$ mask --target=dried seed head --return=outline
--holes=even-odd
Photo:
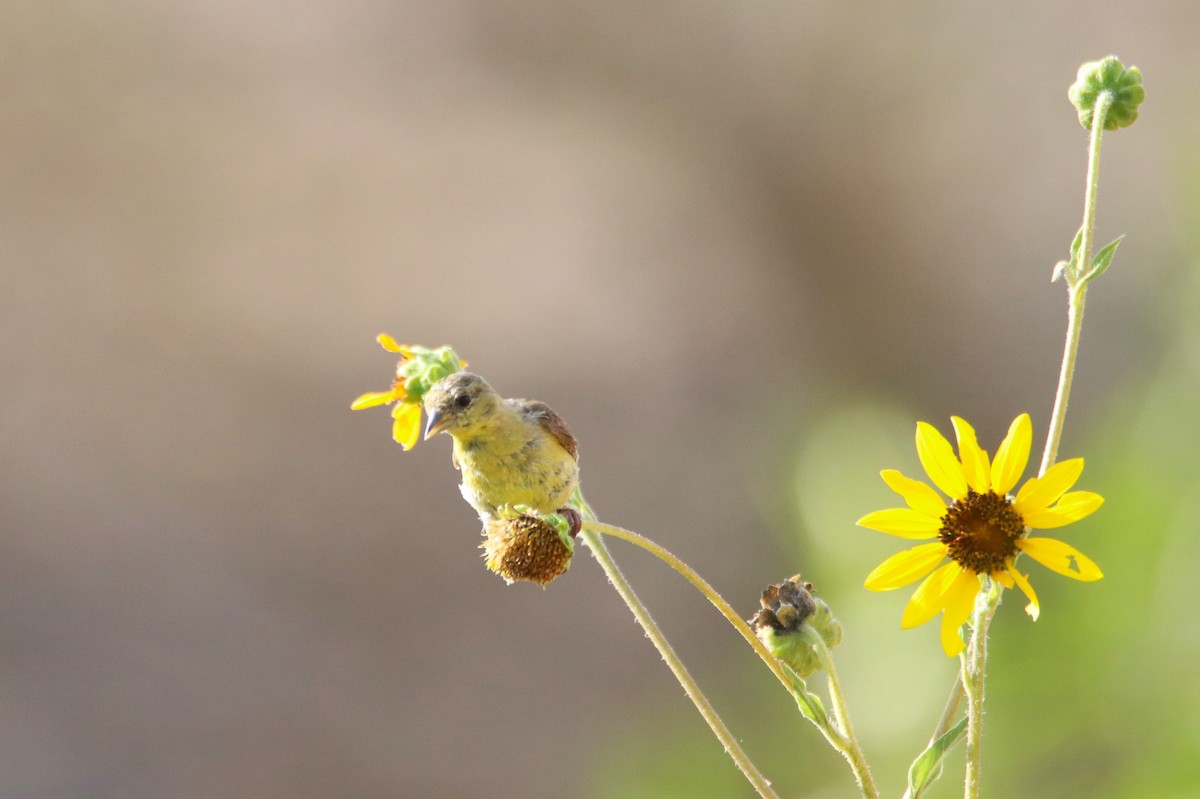
[[[760,600],[761,608],[749,621],[759,638],[777,658],[786,663],[802,677],[807,677],[821,667],[821,655],[816,637],[830,650],[842,641],[842,627],[834,617],[825,602],[815,597],[812,584],[804,581],[797,575],[763,591]]]
[[[570,537],[561,533],[542,520],[532,516],[517,516],[510,518],[491,518],[486,522],[484,543],[480,547],[485,550],[485,561],[488,568],[498,574],[510,584],[517,581],[533,582],[544,586],[569,569],[575,544]]]

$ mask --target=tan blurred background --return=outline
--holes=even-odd
[[[1130,236],[1092,295],[1064,454],[1088,456],[1084,481],[1110,498],[1102,515],[1063,535],[1105,566],[1106,581],[1083,587],[1035,570],[1045,616],[1032,626],[1010,601],[997,623],[986,777],[993,796],[1199,796],[1194,555],[1197,296],[1199,6],[1189,0],[1131,3],[501,2],[12,2],[0,24],[0,288],[4,301],[0,448],[0,797],[741,797],[751,795],[586,552],[548,590],[505,585],[480,562],[476,519],[459,496],[444,437],[402,454],[383,411],[350,413],[353,396],[387,387],[393,363],[372,338],[454,346],[503,393],[551,402],[580,437],[587,495],[607,520],[648,534],[690,562],[749,616],[764,585],[802,570],[834,605],[848,631],[840,656],[852,710],[889,796],[931,728],[954,673],[930,629],[900,633],[901,595],[867,595],[860,580],[897,545],[851,523],[892,500],[876,474],[884,466],[915,471],[912,424],[966,415],[991,450],[1016,412],[1028,409],[1044,435],[1065,327],[1065,291],[1047,281],[1081,217],[1086,137],[1064,95],[1080,62],[1115,53],[1145,72],[1148,98],[1136,126],[1105,138],[1098,237]],[[708,604],[642,552],[614,544],[616,556],[753,756],[788,796],[851,797],[850,775]],[[938,795],[957,793],[961,754]]]

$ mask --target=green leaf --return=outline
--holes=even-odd
[[[924,790],[941,776],[943,759],[950,748],[962,737],[966,730],[967,718],[963,717],[956,725],[930,744],[913,762],[908,773],[908,791],[906,795],[907,799],[919,799]]]
[[[808,690],[805,680],[791,667],[786,663],[781,663],[792,682],[792,693],[802,714],[816,725],[826,730],[831,729],[827,713],[819,697]]]
[[[1078,260],[1078,256],[1082,243],[1084,229],[1082,225],[1081,226],[1074,238],[1070,247],[1071,262],[1074,262]]]
[[[1071,277],[1078,273],[1079,252],[1082,245],[1083,233],[1083,226],[1081,226],[1074,238],[1070,246],[1070,258],[1066,261],[1060,261],[1055,265],[1051,281],[1054,282],[1065,273]]]
[[[820,727],[828,729],[829,725],[828,715],[819,697],[804,689],[796,689],[793,693],[802,715]]]
[[[1084,277],[1083,282],[1089,282],[1102,274],[1110,266],[1118,246],[1125,236],[1122,235],[1101,249],[1094,257],[1088,274]]]

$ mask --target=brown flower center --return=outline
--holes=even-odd
[[[1004,569],[1006,562],[1017,553],[1017,542],[1024,533],[1024,522],[1009,498],[1001,496],[992,491],[980,494],[970,489],[966,497],[951,504],[942,518],[938,539],[947,546],[948,555],[962,566],[977,574],[989,574]]]

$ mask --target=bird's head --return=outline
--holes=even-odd
[[[423,406],[428,418],[424,434],[426,440],[440,432],[446,432],[452,435],[467,433],[483,425],[495,409],[500,398],[489,384],[480,376],[467,372],[456,372],[435,383],[423,397]]]

